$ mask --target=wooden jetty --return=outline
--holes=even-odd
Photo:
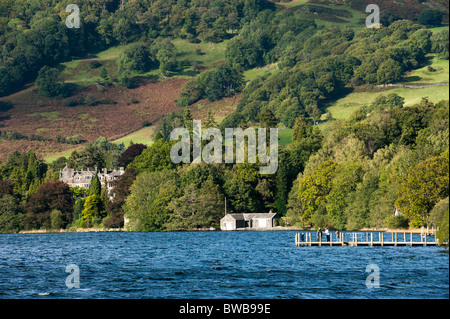
[[[296,247],[305,246],[437,246],[438,243],[435,236],[428,236],[425,234],[417,234],[405,232],[392,232],[388,233],[382,232],[342,232],[338,235],[331,231],[329,235],[329,240],[327,240],[326,235],[322,233],[322,238],[317,238],[316,232],[306,232],[301,233],[296,233],[295,238],[295,243]],[[431,240],[427,237],[432,237],[432,240]]]

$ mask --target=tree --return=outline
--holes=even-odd
[[[40,186],[37,192],[31,196],[25,205],[25,210],[27,211],[27,215],[25,219],[25,228],[30,229],[38,229],[42,228],[49,229],[51,228],[51,219],[50,215],[52,210],[60,210],[62,221],[61,225],[64,227],[72,221],[74,199],[68,185],[60,181],[50,180],[41,186]]]
[[[208,110],[208,113],[206,118],[204,122],[203,121],[203,126],[205,129],[208,128],[218,128],[218,125],[213,115],[211,110]]]
[[[437,240],[439,241],[439,245],[446,246],[448,249],[449,243],[449,211],[448,208],[445,212],[441,221],[439,224],[439,230],[437,234]]]
[[[66,94],[65,93],[64,86],[60,78],[60,73],[58,69],[49,67],[45,66],[40,69],[36,82],[40,93],[47,97],[52,97]]]
[[[54,229],[60,229],[64,226],[64,222],[62,217],[62,213],[59,210],[55,209],[53,210],[52,210],[50,214],[51,224],[51,228]]]
[[[101,203],[100,196],[94,194],[87,197],[84,206],[82,213],[83,227],[91,227],[96,225],[100,223],[101,218],[105,217],[105,212],[101,210]]]
[[[163,76],[166,72],[171,71],[176,67],[177,63],[176,57],[176,53],[172,50],[169,50],[165,48],[161,49],[160,49],[156,55],[156,58],[159,62],[159,68]]]
[[[181,106],[187,106],[192,104],[201,99],[205,98],[212,102],[220,99],[224,97],[232,96],[241,90],[243,83],[243,77],[242,72],[234,67],[230,63],[226,63],[202,73],[193,80],[185,84],[178,100],[177,104]]]
[[[426,226],[429,222],[429,214],[437,202],[449,195],[449,177],[448,173],[449,169],[448,152],[444,156],[432,157],[408,169],[406,176],[401,179],[398,191],[398,197],[395,203],[396,207],[407,217],[411,220],[411,225],[415,227]]]
[[[393,59],[389,59],[382,63],[377,72],[377,83],[380,84],[384,84],[395,83],[401,80],[403,74],[403,70],[400,64],[394,60]]]
[[[16,232],[20,231],[23,227],[23,222],[25,215],[23,211],[20,207],[16,199],[10,194],[5,194],[7,195],[0,196],[0,233],[5,233]]]
[[[222,213],[224,205],[223,195],[220,193],[218,185],[215,185],[211,180],[207,180],[199,190],[192,184],[187,186],[184,191],[184,195],[178,198],[174,199],[169,203],[168,208],[171,212],[170,218],[166,225],[167,229],[185,229],[206,228],[219,223],[220,219],[223,215]]]
[[[127,71],[146,72],[151,68],[154,61],[154,57],[152,56],[148,47],[145,44],[137,42],[139,43],[134,43],[127,46],[123,53],[118,60],[118,73],[121,74]]]
[[[100,196],[101,190],[101,185],[100,181],[98,177],[98,173],[96,171],[95,173],[91,180],[89,187],[88,195],[90,196],[95,195]]]
[[[11,89],[12,80],[10,75],[6,68],[2,66],[1,68],[0,66],[0,96],[3,96],[9,93]]]
[[[279,166],[276,175],[276,192],[274,200],[274,204],[277,213],[283,216],[287,213],[287,202],[289,193],[290,179],[289,173],[290,165],[290,161],[289,154],[282,152],[279,158]]]
[[[313,104],[314,105],[308,105],[306,109],[308,113],[313,120],[314,125],[318,124],[318,123],[320,120],[321,114],[322,114],[320,110],[317,105]]]
[[[168,142],[163,139],[158,139],[149,147],[144,150],[140,155],[136,157],[130,165],[135,167],[138,172],[148,171],[147,172],[157,171],[176,168],[170,157],[170,154],[172,142]]]
[[[277,127],[277,123],[274,115],[272,111],[266,108],[264,108],[260,113],[259,115],[260,127],[268,129]]]
[[[378,96],[375,100],[371,105],[371,108],[384,108],[388,107],[391,109],[397,108],[401,108],[404,106],[405,100],[403,97],[395,93],[391,93],[386,96],[382,95]]]
[[[125,213],[124,217],[130,221],[124,226],[128,229],[135,231],[160,231],[165,229],[165,224],[168,220],[170,213],[167,207],[171,200],[178,196],[179,190],[176,186],[177,174],[172,171],[166,171],[162,172],[145,172],[138,175],[136,180],[130,188],[131,192],[127,198],[123,208]]]
[[[442,30],[444,31],[433,33],[433,34],[430,39],[431,41],[431,52],[436,53],[441,57],[447,59],[448,61],[449,57],[449,31],[447,30]],[[1,82],[1,74],[0,76],[0,84]]]
[[[140,155],[147,147],[146,145],[138,143],[139,144],[132,144],[124,151],[119,159],[119,166],[123,167],[127,167],[135,158],[136,157]]]
[[[429,26],[437,26],[441,25],[444,14],[440,11],[438,10],[426,9],[418,16],[418,21],[422,24]]]
[[[238,213],[256,212],[261,211],[264,207],[261,197],[256,189],[258,182],[258,174],[255,165],[245,164],[240,164],[236,172],[235,172],[226,178],[225,183],[223,187],[226,194],[228,206],[229,210]]]
[[[308,123],[306,118],[302,115],[298,117],[297,117],[294,124],[293,128],[293,132],[291,140],[293,142],[298,142],[305,138],[309,137],[312,133],[312,125]]]
[[[105,227],[115,228],[124,227],[124,214],[123,205],[126,199],[130,194],[131,190],[130,189],[138,174],[135,168],[133,166],[128,168],[125,172],[119,179],[112,182],[113,184],[112,194],[111,195],[113,199],[110,201],[106,207],[107,214],[109,215],[109,218],[103,222]]]
[[[337,164],[331,161],[326,161],[321,164],[310,174],[304,176],[299,183],[299,192],[298,196],[300,201],[301,208],[303,212],[302,217],[303,224],[310,224],[312,221],[313,213],[317,211],[320,207],[324,207],[326,203],[326,197],[332,188],[331,181],[336,169]]]

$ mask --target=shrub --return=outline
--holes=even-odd
[[[403,229],[407,229],[408,227],[408,219],[402,215],[394,216],[393,215],[386,218],[386,225],[388,228],[397,229],[399,228]]]

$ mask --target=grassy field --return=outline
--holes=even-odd
[[[279,143],[279,144],[283,145],[287,145],[291,143],[292,133],[292,129],[288,128],[284,128],[286,129],[281,129],[278,131]]]
[[[343,98],[339,99],[326,109],[331,113],[335,119],[347,119],[356,110],[365,105],[370,105],[379,95],[386,95],[390,93],[395,93],[405,98],[405,105],[408,106],[419,102],[424,97],[428,97],[431,102],[438,102],[442,100],[448,100],[449,98],[448,86],[439,86],[437,87],[425,88],[419,89],[397,88],[390,90],[378,92],[359,92],[351,93]]]
[[[135,144],[142,143],[140,144],[145,144],[148,146],[152,145],[154,141],[153,141],[155,133],[156,133],[156,127],[154,126],[149,126],[141,129],[135,132],[113,141],[113,143],[120,144],[120,143],[124,143],[125,147],[128,147],[131,143],[132,142]]]
[[[269,68],[271,69],[254,68],[256,69],[251,69],[243,72],[244,80],[246,82],[248,82],[259,76],[263,75],[267,73],[273,74],[279,71],[278,69]]]
[[[386,95],[390,93],[395,93],[405,98],[405,105],[408,106],[418,103],[423,97],[427,97],[431,102],[436,102],[449,99],[449,86],[437,86],[435,87],[413,89],[409,88],[394,88],[390,90],[377,92],[357,92],[351,93],[331,104],[327,109],[336,119],[346,119],[356,110],[365,105],[370,105],[379,95]],[[429,55],[427,64],[421,68],[408,73],[400,83],[410,85],[432,84],[449,82],[449,65],[448,61],[437,57],[434,55]],[[435,71],[431,72],[427,69],[430,65]]]
[[[423,67],[408,73],[404,77],[401,83],[410,84],[429,84],[449,82],[449,61],[438,57],[436,55],[431,54],[426,57],[429,62]],[[431,72],[428,68],[430,66],[435,70]]]

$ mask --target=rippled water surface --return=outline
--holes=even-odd
[[[41,234],[0,234],[0,298],[231,298],[449,298],[449,254],[439,252],[441,248],[431,247],[294,247],[295,232],[287,231],[250,232],[184,232],[162,233],[75,233]],[[380,272],[380,288],[366,288],[366,267],[370,264],[378,265]],[[70,264],[78,265],[80,288],[66,288],[66,267]]]

